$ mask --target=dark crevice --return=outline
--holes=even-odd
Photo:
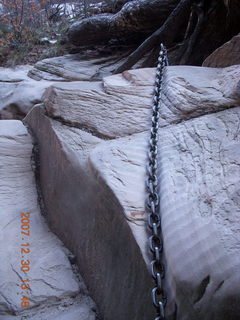
[[[5,119],[13,119],[22,120],[25,116],[26,114],[20,110],[19,106],[13,102],[6,107],[1,110],[0,115],[0,119],[4,120]]]
[[[32,143],[33,145],[31,157],[31,166],[34,173],[35,178],[35,182],[37,193],[37,199],[41,214],[45,217],[47,217],[47,212],[45,207],[42,193],[40,183],[40,154],[39,147],[37,141],[37,139],[30,127],[26,125],[25,121],[23,124],[25,125],[28,131],[32,138]]]
[[[224,280],[222,280],[217,287],[214,292],[215,294],[219,289],[220,291],[220,289],[224,283]]]
[[[209,286],[210,281],[210,277],[209,275],[203,279],[200,284],[197,291],[197,296],[194,300],[193,302],[194,304],[200,301],[204,295],[206,291],[208,284]]]
[[[73,121],[68,121],[59,116],[57,116],[49,115],[46,111],[45,115],[50,118],[59,122],[66,126],[76,128],[91,134],[92,135],[103,140],[113,140],[116,138],[112,138],[108,136],[94,130],[93,129],[93,128],[88,127]]]
[[[234,106],[230,106],[226,107],[226,106],[221,108],[220,106],[218,110],[210,110],[207,112],[196,114],[191,114],[189,111],[189,117],[187,117],[187,116],[183,119],[177,119],[173,121],[170,123],[164,124],[166,125],[161,125],[161,123],[160,124],[160,128],[163,128],[168,127],[172,125],[175,125],[183,123],[187,121],[202,117],[207,115],[216,114],[223,111],[230,109],[239,108],[240,106],[240,105],[236,105]],[[185,113],[183,111],[182,114],[184,114]],[[186,112],[185,114],[186,116]],[[161,121],[161,119],[159,120]]]
[[[173,320],[177,320],[177,315],[178,317],[177,313],[178,315],[178,307],[176,303],[175,303],[174,307]]]

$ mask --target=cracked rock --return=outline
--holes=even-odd
[[[105,78],[102,82],[76,82],[69,84],[57,84],[47,90],[44,99],[44,106],[34,107],[25,119],[25,123],[31,128],[38,142],[40,154],[40,175],[39,180],[50,226],[75,256],[82,275],[105,320],[122,320],[141,320],[154,318],[154,311],[149,296],[153,284],[148,270],[149,256],[147,245],[146,219],[144,206],[145,192],[145,171],[151,100],[155,69],[139,69]],[[240,295],[239,284],[240,251],[239,222],[240,136],[239,66],[220,69],[180,66],[167,68],[161,110],[161,118],[159,134],[159,160],[160,198],[166,274],[165,286],[168,293],[167,316],[169,320],[212,320],[239,319]]]
[[[147,130],[149,126],[149,106],[151,103],[153,88],[155,69],[136,69],[138,70],[125,71],[123,74],[115,75],[104,78],[102,83],[98,82],[74,82],[70,83],[56,84],[47,89],[43,98],[46,109],[49,116],[60,119],[66,123],[73,126],[88,128],[93,133],[100,137],[111,138],[119,137],[129,135]],[[160,113],[161,118],[160,122],[160,126],[164,126],[202,115],[239,105],[240,97],[239,83],[240,73],[240,66],[236,66],[222,69],[180,66],[173,66],[167,68],[165,82],[166,86],[163,92],[163,100]]]
[[[58,81],[62,82],[67,81],[77,81],[82,80],[86,81],[93,80],[100,80],[104,76],[109,75],[122,61],[127,54],[126,52],[121,54],[121,52],[115,55],[105,56],[94,53],[87,53],[87,55],[82,54],[69,54],[64,56],[45,59],[40,61],[35,64],[33,68],[29,71],[28,76],[36,80],[41,80]]]

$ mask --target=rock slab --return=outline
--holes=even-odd
[[[87,294],[87,290],[80,276],[73,271],[73,267],[68,258],[70,254],[57,237],[48,228],[45,221],[40,212],[34,174],[31,161],[33,145],[32,138],[23,124],[16,120],[1,120],[0,125],[0,172],[1,176],[0,189],[1,215],[2,223],[0,237],[0,253],[2,264],[0,274],[0,318],[5,320],[14,318],[15,319],[52,319],[54,315],[61,313],[61,319],[75,319],[78,314],[78,319],[85,320],[95,320],[94,304]],[[21,213],[30,213],[30,235],[23,235],[21,227]],[[30,298],[30,308],[21,308],[21,297],[25,294]],[[29,279],[30,291],[21,289],[22,279]],[[21,270],[21,261],[28,263],[28,259],[30,263],[30,270],[25,272]],[[24,254],[23,248],[31,250]],[[30,243],[29,247],[22,246],[26,243]]]
[[[102,83],[77,82],[69,84],[57,84],[48,89],[44,97],[44,106],[35,107],[28,115],[25,120],[36,136],[40,150],[40,183],[50,226],[76,255],[80,270],[105,319],[112,320],[112,314],[116,320],[141,320],[154,318],[154,311],[150,301],[151,278],[147,270],[150,256],[147,247],[146,217],[144,211],[146,154],[154,76],[155,69],[130,70],[122,74],[105,78]],[[166,264],[166,289],[168,293],[167,316],[168,320],[213,320],[238,319],[240,314],[239,269],[240,265],[239,256],[240,244],[238,215],[239,211],[239,194],[240,164],[239,160],[240,128],[239,65],[221,69],[179,66],[166,68],[159,135],[159,157],[160,199],[164,244],[164,257]]]
[[[136,320],[140,318],[154,318],[154,311],[148,295],[152,284],[140,249],[125,218],[124,208],[116,196],[89,164],[89,155],[96,146],[104,142],[99,138],[85,131],[67,126],[46,116],[43,107],[35,107],[24,120],[32,129],[38,141],[40,153],[40,185],[42,189],[44,202],[47,210],[48,221],[52,229],[64,242],[69,249],[76,255],[80,271],[84,278],[92,296],[96,302],[104,319],[111,320],[113,316],[117,320],[127,319]]]
[[[89,130],[95,135],[110,139],[148,130],[150,124],[149,119],[149,107],[151,104],[155,71],[156,70],[147,68],[127,71],[122,74],[111,76],[104,78],[102,83],[98,82],[76,82],[55,84],[47,89],[43,97],[44,102],[48,115],[54,118],[60,119],[71,126],[75,126]],[[161,118],[160,122],[160,126],[165,126],[212,112],[217,111],[238,105],[240,94],[240,87],[239,83],[240,75],[240,67],[236,66],[223,69],[179,66],[171,66],[167,71],[163,93],[163,101],[160,113]]]

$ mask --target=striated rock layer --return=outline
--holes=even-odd
[[[0,173],[1,177],[0,186],[1,219],[0,248],[1,263],[0,278],[0,316],[1,320],[22,319],[55,319],[56,316],[63,320],[72,319],[95,320],[95,305],[88,295],[87,290],[79,274],[74,271],[69,259],[70,253],[49,229],[40,213],[34,174],[31,161],[33,145],[31,137],[24,125],[18,120],[1,120],[0,125]],[[21,212],[30,214],[29,222],[30,230],[29,236],[21,234]],[[30,298],[30,308],[21,307],[21,298],[24,294]],[[25,272],[21,270],[21,261],[29,263],[30,270]],[[23,280],[29,280],[30,290],[22,289]],[[28,242],[30,246],[23,246]]]
[[[44,105],[35,107],[25,119],[25,123],[30,127],[38,142],[40,154],[40,175],[39,180],[50,226],[76,256],[81,273],[105,320],[141,320],[154,318],[154,312],[150,299],[150,289],[153,284],[147,269],[149,258],[144,208],[145,190],[145,172],[148,131],[150,123],[150,109],[154,78],[154,69],[140,69],[105,78],[102,82],[75,82],[68,84],[57,84],[48,89],[43,97]],[[239,85],[240,65],[223,69],[180,66],[167,68],[162,102],[159,138],[159,157],[160,199],[166,268],[166,289],[168,293],[167,319],[190,320],[213,320],[238,319],[240,311],[239,269],[240,265],[239,204],[240,157],[238,152],[240,145],[240,102]]]
[[[36,63],[32,69],[28,73],[29,77],[36,80],[44,80],[64,82],[65,81],[83,81],[100,80],[103,76],[110,75],[114,70],[122,61],[129,52],[119,52],[115,54],[108,55],[104,55],[99,53],[88,52],[87,54],[70,54],[63,56],[45,59],[40,61]]]

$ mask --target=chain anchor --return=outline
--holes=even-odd
[[[152,112],[152,117],[150,134],[148,156],[147,181],[147,193],[146,208],[148,212],[148,226],[151,231],[151,235],[149,238],[149,248],[153,256],[153,260],[151,262],[151,272],[152,276],[155,281],[155,286],[152,291],[152,300],[153,304],[157,310],[157,316],[155,320],[165,320],[165,307],[167,302],[167,298],[163,289],[162,280],[164,277],[164,267],[162,262],[163,245],[161,227],[161,217],[159,211],[158,180],[157,176],[158,160],[157,162],[158,150],[157,146],[158,138],[158,132],[160,112],[159,114],[162,91],[164,69],[168,64],[167,51],[162,43],[161,45],[156,72],[155,85],[154,90]]]

